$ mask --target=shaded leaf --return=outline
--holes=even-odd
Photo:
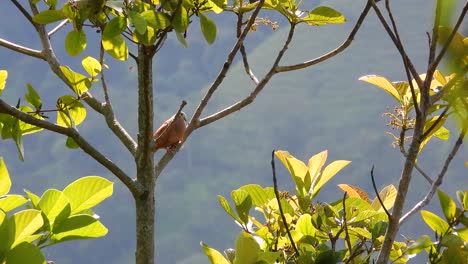
[[[38,247],[27,242],[22,242],[14,248],[6,253],[6,262],[4,263],[11,264],[22,264],[26,263],[31,264],[46,264],[46,261],[44,257]]]
[[[241,223],[246,224],[248,223],[248,220],[249,212],[252,206],[252,200],[248,192],[239,189],[231,192],[231,196],[234,202],[236,210],[241,221]]]
[[[106,25],[104,29],[102,39],[112,39],[116,37],[120,36],[121,33],[125,31],[127,25],[126,18],[122,16],[117,16],[110,20]]]
[[[146,32],[148,23],[147,22],[144,17],[140,14],[139,13],[130,11],[129,14],[130,21],[131,21],[136,30],[139,34],[143,34]]]
[[[32,18],[35,23],[42,24],[48,24],[62,20],[66,18],[64,14],[61,11],[57,10],[46,10],[37,14]]]
[[[413,243],[408,246],[408,254],[416,254],[425,249],[433,245],[433,243],[428,235],[424,235],[417,239],[414,243]]]
[[[141,15],[146,21],[147,23],[156,29],[164,29],[170,26],[170,21],[166,14],[152,10],[147,10],[143,12],[142,11]]]
[[[201,30],[207,42],[210,44],[214,43],[214,42],[216,38],[216,24],[208,17],[202,14],[200,14],[199,17],[200,18],[200,22]]]
[[[75,56],[81,53],[86,47],[87,42],[85,32],[81,30],[74,29],[68,33],[65,39],[65,48],[67,52],[70,56]]]
[[[182,6],[181,6],[175,11],[174,16],[172,21],[172,25],[175,31],[180,33],[185,32],[189,24],[188,18],[188,14],[186,9]]]
[[[34,89],[31,84],[27,83],[26,85],[28,92],[29,93],[25,94],[25,98],[31,105],[37,109],[40,109],[42,105],[42,102],[40,97],[36,91]]]

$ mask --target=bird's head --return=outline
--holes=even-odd
[[[184,121],[187,121],[186,114],[184,112],[180,112],[178,116],[179,118],[183,118]]]

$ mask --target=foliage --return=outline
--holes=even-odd
[[[47,263],[40,250],[45,247],[71,240],[95,238],[105,236],[109,230],[99,221],[99,216],[93,212],[92,208],[110,196],[113,191],[113,183],[103,178],[96,176],[89,176],[81,178],[66,186],[63,190],[49,189],[39,196],[25,189],[26,197],[15,194],[8,194],[11,186],[11,180],[6,165],[0,156],[0,238],[0,264],[18,264],[22,263],[39,264]],[[17,210],[22,207],[26,209]]]
[[[225,250],[224,255],[203,243],[201,245],[212,264],[253,263],[369,263],[376,252],[380,250],[388,223],[388,217],[385,210],[392,209],[397,191],[393,185],[385,186],[372,201],[367,193],[358,187],[345,184],[338,184],[345,193],[344,198],[331,203],[314,202],[313,198],[324,184],[343,168],[349,161],[336,161],[323,168],[328,153],[324,151],[311,157],[307,166],[285,151],[276,151],[275,154],[288,170],[295,185],[295,194],[253,184],[243,186],[230,193],[235,206],[234,211],[225,198],[218,195],[218,200],[223,208],[242,229],[235,243],[235,248]],[[440,190],[438,198],[447,221],[428,211],[422,211],[423,220],[436,232],[437,241],[432,242],[426,234],[416,241],[394,242],[390,257],[393,263],[405,263],[424,249],[428,252],[431,263],[463,263],[467,256],[467,232],[468,221],[467,214],[468,191],[456,193],[462,208],[457,208],[454,201]],[[258,220],[251,212],[252,206],[265,221]],[[309,186],[304,182],[312,182]],[[277,190],[279,195],[275,196]]]

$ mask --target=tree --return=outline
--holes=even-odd
[[[216,40],[216,25],[208,14],[213,13],[218,14],[233,13],[237,16],[236,30],[236,40],[217,76],[199,103],[188,124],[184,140],[196,130],[223,118],[250,105],[276,74],[306,68],[331,58],[349,46],[371,7],[371,0],[367,3],[355,26],[343,44],[323,56],[293,65],[280,65],[294,35],[297,24],[303,23],[313,26],[344,23],[346,18],[337,11],[323,5],[308,12],[300,10],[303,1],[282,1],[262,0],[253,2],[212,0],[204,1],[181,0],[177,1],[148,0],[144,1],[99,1],[81,0],[59,2],[54,0],[30,0],[27,7],[16,0],[10,0],[30,23],[40,40],[41,50],[35,50],[0,38],[0,45],[15,52],[46,61],[50,68],[73,93],[61,96],[54,108],[43,105],[40,94],[28,83],[25,98],[29,105],[21,105],[21,101],[15,107],[0,99],[0,125],[3,139],[14,139],[21,159],[25,158],[21,136],[45,130],[49,130],[67,137],[66,145],[71,148],[80,148],[115,175],[129,190],[135,199],[136,219],[136,263],[154,263],[155,209],[154,189],[158,178],[179,149],[180,144],[172,151],[168,151],[156,164],[153,157],[155,141],[153,137],[153,58],[161,49],[170,34],[175,34],[182,45],[186,47],[185,36],[194,22],[199,21],[202,33],[208,44]],[[109,98],[105,75],[106,68],[105,59],[107,55],[120,60],[134,59],[137,65],[138,75],[138,135],[136,141],[118,121]],[[248,56],[243,43],[248,34],[259,22],[274,26],[273,22],[257,16],[262,9],[274,11],[284,17],[289,27],[289,33],[268,72],[261,79],[255,75],[248,62]],[[94,111],[102,115],[109,129],[121,142],[133,157],[136,168],[135,174],[128,173],[88,142],[77,128],[85,119],[87,111],[83,102]],[[238,53],[241,54],[245,69],[255,87],[252,92],[239,101],[218,112],[202,117],[205,107],[222,83]],[[51,40],[56,32],[65,29],[66,24],[72,24],[72,29],[65,38],[65,49],[71,57],[81,54],[88,44],[86,36],[97,31],[101,40],[97,59],[90,56],[83,57],[82,64],[87,76],[77,72],[62,64],[55,54]],[[104,96],[102,101],[95,97],[89,90],[93,84],[100,81]],[[0,92],[6,87],[7,71],[1,71],[0,76]],[[56,123],[46,120],[45,113],[56,113]],[[186,104],[182,102],[176,113],[180,113]],[[49,29],[49,25],[58,22],[55,27]]]

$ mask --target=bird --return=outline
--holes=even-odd
[[[182,142],[187,126],[186,119],[186,115],[183,111],[178,114],[174,115],[167,120],[157,129],[153,135],[153,139],[155,140],[155,151],[162,148],[166,149],[169,152],[174,152],[175,147]]]

